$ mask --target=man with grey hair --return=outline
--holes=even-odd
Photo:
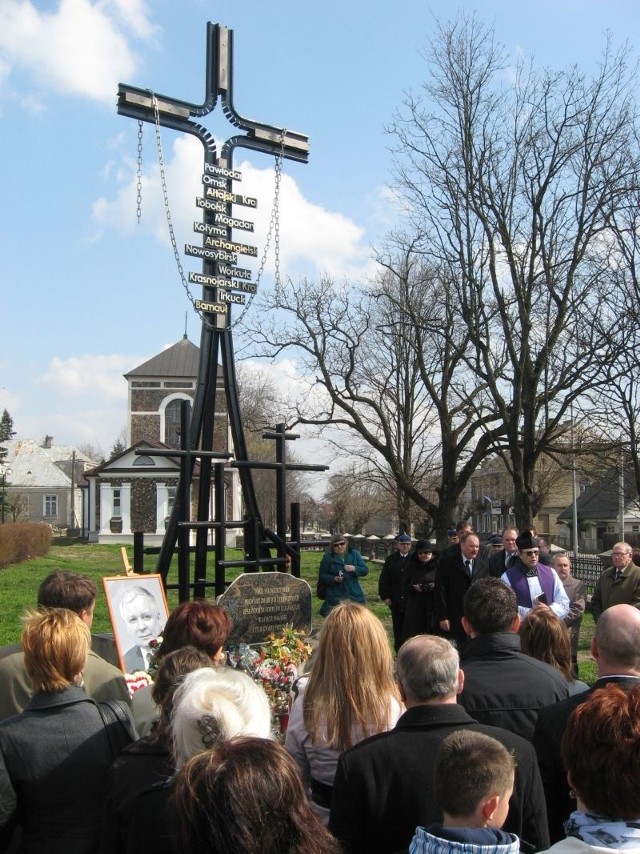
[[[407,849],[418,825],[427,826],[442,819],[434,794],[433,779],[435,754],[442,742],[451,733],[460,729],[484,733],[496,739],[514,754],[517,764],[515,786],[509,805],[509,812],[504,828],[520,836],[522,850],[542,850],[549,844],[542,787],[532,746],[522,738],[499,728],[482,725],[473,720],[456,701],[464,682],[457,651],[447,639],[428,635],[418,635],[403,643],[396,661],[396,676],[401,696],[407,708],[391,731],[365,739],[341,755],[334,783],[329,828],[343,845],[346,852],[380,854]]]
[[[567,553],[563,552],[554,556],[552,560],[552,566],[561,581],[569,599],[569,610],[563,620],[569,632],[571,641],[572,669],[575,678],[578,679],[578,663],[577,658],[580,630],[586,606],[586,591],[584,581],[572,575],[572,569],[571,562]]]
[[[591,645],[591,654],[597,664],[598,678],[589,690],[569,697],[560,702],[539,710],[533,741],[541,773],[547,804],[551,842],[565,838],[563,824],[575,808],[575,803],[570,797],[566,774],[561,758],[560,747],[567,721],[575,708],[588,699],[592,692],[610,683],[615,683],[627,691],[640,683],[640,611],[628,604],[620,604],[608,608],[598,621]]]
[[[591,611],[596,622],[605,610],[614,605],[628,604],[640,609],[640,568],[633,563],[631,546],[623,541],[614,545],[612,551],[612,560],[613,566],[605,570],[601,575],[596,585],[591,602]]]

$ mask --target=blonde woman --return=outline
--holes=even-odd
[[[27,615],[21,639],[25,665],[34,693],[24,711],[0,723],[0,850],[27,852],[64,852],[68,854],[95,854],[99,847],[100,813],[106,776],[114,757],[110,738],[97,705],[82,689],[82,675],[90,648],[90,633],[88,627],[76,613],[59,607]],[[134,734],[126,705],[121,701],[121,712],[127,725],[126,737],[132,741]],[[22,842],[16,848],[10,841],[18,824],[22,830]]]
[[[363,605],[349,602],[336,606],[328,616],[322,628],[310,675],[303,677],[296,683],[297,694],[292,706],[284,745],[300,767],[316,813],[324,824],[328,823],[332,789],[338,758],[342,752],[368,736],[391,729],[403,710],[393,675],[393,660],[386,632],[380,620]]]

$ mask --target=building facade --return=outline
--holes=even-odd
[[[86,473],[85,499],[87,508],[89,541],[131,544],[135,532],[143,532],[145,545],[159,545],[164,537],[165,527],[176,496],[180,467],[180,456],[154,455],[153,450],[179,449],[181,442],[180,430],[182,401],[187,401],[190,407],[195,397],[199,364],[200,350],[185,335],[182,340],[142,364],[124,376],[128,383],[127,433],[130,445],[124,452]],[[223,385],[220,381],[215,402],[214,451],[227,452],[230,441]],[[227,518],[241,519],[241,495],[237,469],[225,467],[225,503]],[[198,466],[195,467],[192,485],[192,505],[198,489]],[[212,484],[211,507],[214,498]]]

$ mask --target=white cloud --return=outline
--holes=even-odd
[[[54,12],[41,11],[29,0],[3,0],[0,4],[0,65],[4,78],[8,77],[10,67],[26,70],[32,74],[41,88],[69,94],[85,96],[112,105],[118,81],[132,79],[136,69],[136,58],[127,40],[126,29],[139,38],[152,39],[155,31],[149,20],[146,4],[141,0],[108,0],[101,2],[86,0],[60,0]]]
[[[280,266],[283,275],[317,275],[323,273],[348,278],[365,276],[371,269],[368,247],[364,243],[364,229],[340,213],[327,210],[305,198],[295,180],[283,173],[280,197]],[[202,195],[203,149],[198,139],[182,136],[174,139],[171,146],[165,145],[166,133],[163,138],[165,170],[170,210],[178,247],[181,254],[185,243],[201,244],[201,240],[193,231],[193,221],[203,219],[194,199]],[[255,232],[234,232],[236,238],[257,246],[258,258],[250,262],[244,256],[240,266],[251,265],[255,274],[264,251],[275,196],[275,178],[273,166],[261,169],[244,160],[235,166],[243,175],[242,181],[234,184],[234,191],[259,199],[257,209],[235,206],[233,215],[253,221]],[[109,171],[116,171],[121,185],[118,194],[111,200],[104,197],[97,199],[93,206],[93,217],[98,226],[129,233],[136,225],[136,166],[132,152],[124,155],[119,169],[110,162]],[[168,244],[169,238],[156,149],[154,128],[146,133],[142,183],[142,226],[153,233],[158,240]],[[271,274],[275,269],[273,235],[265,271]],[[183,259],[183,263],[195,270],[200,268],[198,260]]]
[[[86,355],[64,359],[53,357],[46,372],[37,381],[65,397],[86,397],[89,401],[116,400],[122,401],[127,399],[127,385],[122,375],[136,365],[144,361],[143,357],[137,358],[130,355],[110,354],[112,355]]]

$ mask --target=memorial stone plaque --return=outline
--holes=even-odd
[[[235,579],[224,593],[216,601],[227,610],[233,620],[233,627],[228,639],[229,643],[261,644],[265,642],[270,634],[280,634],[285,624],[291,624],[296,630],[303,630],[309,635],[312,626],[311,609],[312,599],[310,585],[305,581],[285,573],[275,572],[245,573]]]

